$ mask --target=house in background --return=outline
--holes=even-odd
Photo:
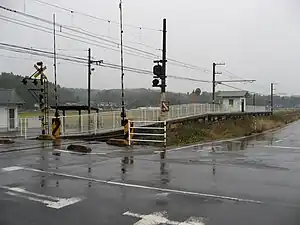
[[[221,108],[223,111],[234,112],[245,112],[246,110],[246,98],[249,97],[249,93],[246,91],[222,91],[217,94],[217,97],[221,98],[220,99]]]
[[[22,99],[16,92],[14,89],[6,89],[0,88],[0,131],[4,132],[11,131],[15,131],[18,129],[19,123],[18,112],[19,106],[20,106],[25,103]]]

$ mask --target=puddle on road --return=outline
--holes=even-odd
[[[212,152],[230,152],[243,151],[247,149],[248,148],[255,148],[256,146],[265,145],[271,145],[276,144],[277,139],[274,136],[274,134],[260,134],[262,135],[257,135],[252,137],[248,137],[236,140],[229,141],[225,141],[221,143],[214,143],[207,145],[196,147],[197,150],[208,150]]]
[[[132,173],[136,169],[140,169],[142,160],[154,161],[160,163],[156,171],[153,175],[155,176],[154,180],[160,182],[161,185],[167,185],[171,180],[169,165],[173,163],[196,165],[198,164],[207,165],[211,165],[212,175],[216,175],[218,165],[233,165],[241,167],[268,169],[276,169],[274,166],[268,165],[266,163],[253,159],[253,157],[246,156],[243,152],[247,149],[254,148],[258,145],[264,145],[267,143],[272,143],[276,140],[273,134],[264,134],[246,138],[233,141],[226,141],[222,143],[200,146],[194,149],[195,151],[201,153],[192,156],[189,158],[182,158],[179,152],[174,158],[167,157],[165,153],[161,153],[156,159],[148,159],[142,158],[132,152],[125,156],[118,156],[115,158],[120,158],[120,163],[114,165],[119,168],[120,179],[125,183],[127,180],[127,175]],[[53,155],[48,151],[40,151],[40,159],[37,163],[39,169],[44,170],[54,169],[58,170],[62,167],[74,163],[75,167],[77,162],[82,165],[84,163],[86,167],[87,176],[92,176],[92,171],[94,166],[91,155],[83,157],[80,160],[74,156],[75,162],[72,162],[73,159],[64,161],[70,155],[61,154]],[[52,179],[47,176],[42,175],[41,178],[41,187],[47,186],[47,179]],[[53,142],[42,142],[40,147],[46,149],[53,146]],[[54,185],[59,187],[59,178]],[[91,187],[93,182],[88,181],[88,187]],[[136,161],[140,161],[138,167],[136,167]],[[220,153],[217,157],[214,153]],[[202,155],[208,153],[207,157]]]

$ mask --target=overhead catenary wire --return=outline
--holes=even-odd
[[[62,29],[65,29],[70,31],[88,36],[93,38],[98,39],[102,41],[107,42],[114,45],[114,46],[118,46],[121,44],[120,43],[110,40],[103,38],[96,34],[94,34],[88,31],[80,31],[69,26],[58,23],[56,23],[56,28],[57,26],[62,33]],[[11,9],[0,5],[0,9],[1,9],[27,17],[42,22],[52,25],[52,21],[36,16],[26,13],[21,12],[17,10]],[[124,48],[127,48],[134,51],[144,54],[155,57],[157,57],[157,55],[153,53],[138,49],[134,47],[126,45],[124,45]]]
[[[69,34],[71,36],[62,35],[64,34],[57,33],[57,37],[58,36],[68,39],[77,41],[83,43],[98,47],[105,49],[111,50],[116,52],[120,52],[119,51],[118,49],[113,49],[113,48],[101,45],[103,43],[92,40],[90,40],[80,36],[64,32],[65,34]],[[29,28],[43,32],[45,32],[51,34],[52,34],[51,28],[46,27],[35,24],[29,22],[25,22],[15,19],[9,18],[11,19],[2,18],[4,17],[0,15],[0,20],[2,20],[10,22]],[[129,55],[135,56],[147,59],[153,59],[152,57],[138,54],[128,50],[126,50],[125,53]],[[76,37],[78,38],[73,38]]]
[[[8,47],[6,47],[8,44],[5,45],[3,49],[2,43],[0,43],[0,49],[2,49],[19,53],[28,54],[35,56],[40,56],[49,58],[53,59],[53,52],[41,51],[37,49],[33,49],[19,46],[16,46],[19,48],[15,49],[11,49]],[[79,57],[71,58],[74,56],[72,56],[57,54],[57,59],[63,60],[68,62],[69,63],[79,64],[83,66],[87,66],[87,63],[85,59],[80,60],[80,58]],[[124,66],[124,71],[152,76],[152,71],[126,66]],[[213,83],[210,81],[204,80],[186,77],[182,77],[168,74],[168,77],[171,78],[179,80],[183,80],[196,82],[207,83]],[[115,64],[108,62],[104,62],[101,64],[97,66],[116,70],[120,70],[121,66],[117,64]],[[258,92],[255,92],[240,88],[230,85],[222,83],[218,83],[221,85],[237,90],[242,91],[246,91],[253,94],[257,94],[264,95]],[[0,56],[10,58],[17,58],[17,57],[0,55]],[[32,60],[34,59],[18,57],[22,59]],[[23,47],[23,52],[22,50]]]
[[[62,28],[75,32],[80,33],[87,36],[98,39],[102,41],[110,43],[116,45],[115,47],[118,47],[119,43],[117,43],[113,41],[105,39],[89,32],[82,32],[68,26],[57,23],[56,26],[60,27],[60,32]],[[48,24],[52,24],[52,21],[47,20],[30,14],[21,12],[17,10],[5,7],[0,5],[0,9],[14,13],[40,21]],[[187,63],[181,62],[177,60],[169,58],[168,57],[169,63],[169,64],[186,68],[195,70],[199,70],[203,71],[207,73],[209,70]],[[137,52],[135,53],[143,54],[143,57],[147,56],[149,57],[146,58],[151,58],[148,56],[154,57],[154,58],[158,58],[159,56],[153,53],[142,50],[126,45],[123,46],[128,49],[127,50],[127,51],[131,50],[131,52]],[[108,47],[101,46],[97,46],[100,47],[104,48],[108,49],[107,48]],[[108,48],[110,50],[113,50],[110,48]],[[137,56],[141,56],[139,55],[134,55]],[[40,26],[38,25],[36,24],[36,26]],[[74,36],[74,34],[71,35]],[[128,51],[127,54],[129,54]],[[79,37],[82,38],[84,37]],[[130,54],[133,55],[132,53]]]
[[[65,25],[57,24],[61,31],[62,28],[88,36],[95,39],[98,39],[104,42],[108,42],[109,43],[104,43],[76,35],[65,32],[62,32],[70,36],[61,35],[63,34],[57,35],[62,37],[67,38],[85,43],[88,43],[98,47],[104,48],[115,51],[119,50],[113,48],[118,48],[119,43],[109,40],[103,38],[91,33],[87,31],[82,32],[70,27]],[[37,24],[30,23],[26,21],[22,21],[12,18],[7,19],[8,17],[1,16],[1,19],[18,24],[24,26],[52,34],[51,29],[47,27],[43,27]],[[126,53],[128,54],[149,59],[154,59],[151,57],[159,57],[158,55],[129,46],[126,46],[128,52]],[[181,62],[177,60],[172,59],[168,59],[170,65],[171,64],[190,69],[199,70],[209,73],[211,71],[202,67],[201,67],[186,63]],[[25,13],[20,12],[0,5],[0,9],[2,9],[28,17],[50,24],[52,24],[52,21],[49,21],[36,16]],[[82,40],[81,39],[89,40],[89,42]],[[29,23],[33,26],[28,26]],[[78,39],[74,39],[75,36]],[[193,79],[192,77],[188,79]],[[107,46],[100,45],[102,44]]]
[[[38,56],[46,57],[48,58],[52,58],[54,57],[53,52],[37,49],[30,48],[21,46],[4,43],[0,42],[0,49],[1,49],[18,53],[27,54]],[[87,65],[87,62],[85,58],[73,56],[57,53],[57,59],[64,60],[84,65]],[[154,76],[153,75],[152,71],[126,66],[124,66],[124,71],[148,75]],[[197,79],[172,75],[168,75],[168,77],[175,79],[191,81],[207,83],[211,83],[211,81]],[[122,66],[108,62],[106,62],[105,61],[101,64],[97,66],[120,70]]]
[[[56,5],[39,0],[31,0],[37,2],[41,4],[47,5],[61,10],[68,12],[72,14],[76,14],[87,17],[101,21],[110,23],[118,25],[120,25],[120,23],[116,21],[106,19],[95,16],[85,13],[72,9],[71,9],[64,7]],[[125,23],[124,26],[126,26],[134,28],[141,30],[146,30],[153,31],[162,32],[162,30],[158,29],[141,26],[134,25]]]
[[[227,76],[225,76],[231,79],[234,78],[232,79],[237,79],[235,78],[240,79],[244,79],[243,77],[239,76],[236,74],[232,72],[227,69],[224,69],[225,72],[231,75]],[[254,86],[255,84],[255,86],[260,88],[263,89],[267,88],[257,83],[253,83]]]
[[[35,56],[40,56],[48,58],[52,58],[54,57],[53,52],[37,49],[30,48],[21,46],[4,43],[0,43],[0,49],[1,49],[18,53],[34,55]],[[57,59],[67,61],[72,63],[79,64],[85,66],[87,66],[87,62],[85,58],[73,56],[71,56],[64,54],[57,53]],[[133,73],[142,74],[146,75],[153,76],[153,75],[152,71],[128,66],[124,66],[124,71],[132,72]],[[168,74],[167,76],[174,79],[205,83],[212,83],[211,81],[192,78],[186,77],[182,77]],[[121,66],[120,65],[104,61],[102,64],[98,65],[98,66],[111,69],[120,70]],[[219,83],[219,84],[236,90],[243,91],[247,91],[250,93],[256,93],[261,94],[258,92],[254,92],[250,91],[230,85],[229,84]]]

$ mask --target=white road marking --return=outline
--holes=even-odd
[[[72,154],[79,155],[106,155],[117,152],[122,152],[126,153],[126,151],[122,150],[110,150],[107,152],[89,152],[91,153],[78,152],[66,150],[58,149],[54,149],[54,152],[59,152]]]
[[[275,143],[279,143],[291,137],[292,136],[294,135],[290,135],[282,139],[275,141]]]
[[[173,221],[166,218],[167,217],[167,213],[165,212],[158,212],[147,215],[145,215],[134,213],[128,211],[122,214],[125,216],[129,216],[141,219],[137,222],[133,224],[136,225],[156,225],[160,224],[177,225],[206,225],[202,222],[203,220],[202,218],[192,217],[191,217],[187,220],[183,222]]]
[[[14,171],[21,170],[24,168],[22,167],[17,166],[14,166],[10,167],[2,168],[1,171],[6,172]]]
[[[273,146],[269,145],[271,146],[268,145],[263,146],[266,148],[274,148],[287,149],[291,149],[300,150],[300,147],[285,146],[277,146],[271,145]]]
[[[97,152],[92,153],[91,151],[91,153],[77,152],[67,150],[55,149],[54,148],[54,152],[59,152],[72,154],[79,155],[105,155],[108,154],[103,152],[95,153]]]
[[[68,178],[84,180],[110,185],[135,188],[140,189],[150,190],[162,192],[167,192],[175,194],[187,195],[194,196],[212,198],[218,199],[227,200],[238,202],[242,202],[260,204],[264,204],[262,203],[264,202],[255,200],[239,198],[227,196],[217,195],[204,193],[185,191],[173,189],[169,189],[153,187],[149,186],[140,185],[111,181],[107,181],[94,178],[78,176],[79,175],[73,175],[64,173],[47,171],[42,171],[44,170],[30,168],[22,167],[22,170],[34,172],[48,174],[57,176],[68,177]]]
[[[31,152],[39,150],[40,149],[34,148],[36,149],[16,149],[9,151],[4,151],[0,152],[0,155],[14,154],[18,153],[27,152]]]
[[[167,150],[169,152],[175,151],[179,151],[185,149],[196,147],[205,146],[207,145],[218,144],[226,142],[233,142],[241,140],[247,138],[251,137],[249,136],[242,136],[244,137],[239,137],[235,138],[222,140],[216,141],[207,142],[195,144],[193,145],[189,145],[180,147]]]
[[[83,199],[79,197],[67,198],[62,198],[49,196],[32,192],[26,191],[25,189],[17,187],[14,187],[0,186],[0,189],[4,189],[9,191],[5,192],[5,193],[12,196],[19,197],[29,200],[37,202],[39,202],[46,205],[46,207],[57,209],[60,209],[65,207],[76,203],[81,201]],[[47,199],[49,200],[44,200]]]

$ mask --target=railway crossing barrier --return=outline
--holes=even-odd
[[[167,121],[129,121],[128,138],[128,145],[130,146],[134,144],[135,143],[142,143],[147,144],[160,143],[163,145],[164,149],[166,149],[167,143]]]

